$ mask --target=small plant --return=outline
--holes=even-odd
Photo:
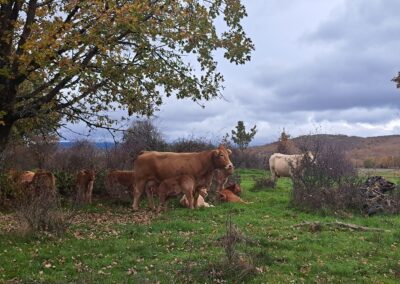
[[[259,191],[266,188],[273,188],[275,187],[275,183],[271,178],[264,176],[260,177],[253,177],[254,184],[251,190],[252,191]]]
[[[225,259],[220,263],[208,267],[208,273],[214,278],[233,278],[234,276],[235,281],[241,281],[257,273],[257,268],[255,265],[255,257],[253,254],[240,252],[238,249],[239,244],[249,245],[247,244],[258,245],[258,243],[245,236],[242,233],[232,221],[232,213],[229,211],[226,222],[226,231],[225,235],[218,239],[218,243],[225,250]]]

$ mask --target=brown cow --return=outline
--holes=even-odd
[[[37,197],[40,196],[45,196],[51,198],[55,198],[56,194],[55,178],[53,174],[51,172],[43,170],[40,170],[34,174],[33,178],[30,184],[29,183],[30,190],[31,188],[30,193]]]
[[[139,200],[145,189],[147,184],[152,181],[159,183],[166,179],[176,177],[180,175],[187,175],[193,178],[195,182],[195,192],[197,192],[204,187],[209,188],[212,180],[213,171],[216,169],[224,169],[229,172],[233,172],[234,168],[232,163],[229,158],[230,150],[221,145],[218,149],[192,153],[180,153],[166,152],[146,151],[141,153],[134,162],[135,178],[135,185],[133,206],[133,210],[139,210]],[[154,209],[154,202],[151,194],[147,193],[148,203],[149,207]],[[194,204],[197,204],[197,193],[195,193],[195,198]]]
[[[21,185],[27,185],[31,183],[35,174],[34,172],[30,171],[26,171],[20,172],[14,169],[12,169],[8,171],[7,175],[10,181],[11,181],[14,183]]]
[[[184,195],[188,201],[189,208],[193,209],[195,207],[193,201],[194,197],[194,193],[195,181],[191,176],[187,175],[179,175],[181,176],[166,179],[162,181],[156,190],[156,192],[159,197],[159,202],[158,213],[164,208],[165,204],[168,197],[174,197],[184,193]]]
[[[78,172],[76,178],[76,202],[80,204],[83,204],[92,203],[92,196],[93,186],[95,178],[95,171],[86,169]]]
[[[237,195],[240,195],[241,191],[241,188],[239,184],[235,183],[236,184],[233,184],[225,188],[225,189],[229,190],[233,193]]]
[[[105,186],[106,190],[111,197],[115,197],[118,199],[124,200],[128,198],[130,199],[134,186],[135,180],[134,171],[117,170],[109,170],[105,178]]]
[[[32,189],[30,187],[30,183],[31,185],[35,173],[31,171],[18,171],[14,169],[10,169],[7,173],[7,178],[13,189],[11,193],[7,196],[11,198],[11,199],[15,199],[20,201],[25,199],[25,198],[33,196],[33,193],[31,193]]]
[[[231,202],[238,203],[249,204],[253,202],[248,202],[244,201],[238,196],[231,191],[227,189],[225,189],[219,192],[219,196],[220,200],[226,202]]]

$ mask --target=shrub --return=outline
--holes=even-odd
[[[363,164],[365,168],[374,168],[376,165],[374,160],[370,159],[365,159],[367,160],[364,160]]]
[[[61,171],[55,171],[54,174],[55,177],[57,182],[56,181],[57,190],[60,194],[61,196],[66,197],[71,197],[74,195],[75,191],[76,176],[73,174],[69,172]]]
[[[216,147],[213,143],[205,138],[199,138],[191,137],[189,138],[181,138],[175,141],[169,145],[169,150],[173,152],[198,152],[213,149],[217,148]]]
[[[223,236],[219,238],[218,243],[225,251],[224,259],[218,263],[210,265],[208,271],[207,270],[208,277],[212,278],[213,282],[219,278],[222,277],[226,279],[233,279],[240,282],[250,278],[256,274],[258,270],[256,266],[256,259],[254,253],[240,251],[241,248],[240,245],[244,245],[246,249],[250,245],[258,246],[257,242],[245,236],[232,221],[232,215],[230,211],[227,217],[226,224],[226,232]]]
[[[64,233],[71,223],[72,218],[76,212],[63,210],[61,207],[60,200],[57,194],[50,194],[45,190],[38,189],[38,194],[30,194],[20,202],[16,212],[19,220],[23,228],[28,230],[27,232],[35,234],[45,232],[54,233],[58,235]]]
[[[316,210],[323,209],[330,209],[334,210],[341,209],[345,209],[362,210],[365,203],[365,199],[360,189],[362,183],[361,179],[357,177],[356,170],[351,162],[346,157],[342,148],[331,142],[316,139],[312,143],[304,144],[302,149],[305,153],[311,150],[314,157],[310,159],[309,155],[305,155],[299,167],[292,168],[293,174],[293,189],[292,200],[293,204],[299,207]]]
[[[275,183],[271,178],[264,176],[260,177],[255,177],[253,178],[254,184],[251,190],[254,191],[258,191],[264,188],[273,188],[275,187]]]
[[[238,149],[234,148],[230,150],[232,150],[232,154],[230,158],[233,164],[234,164],[236,168],[248,168],[261,169],[265,169],[265,157],[262,156],[251,152],[247,150],[241,151]]]
[[[93,195],[96,195],[102,197],[107,196],[107,194],[104,183],[106,172],[106,170],[101,170],[97,172],[95,176],[95,179],[93,187]]]

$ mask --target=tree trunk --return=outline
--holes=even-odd
[[[9,141],[11,134],[11,132],[12,124],[5,121],[5,124],[0,124],[0,161],[2,161],[5,148],[6,148],[7,144]]]

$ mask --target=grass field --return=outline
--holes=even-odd
[[[13,215],[0,215],[0,282],[11,280],[24,283],[38,282],[49,283],[228,283],[351,283],[400,283],[400,216],[382,216],[368,217],[340,212],[324,213],[306,213],[290,207],[291,180],[280,179],[276,188],[259,188],[252,191],[253,178],[262,176],[265,172],[257,170],[240,170],[244,200],[254,202],[250,204],[220,204],[213,208],[190,210],[181,208],[171,201],[168,211],[157,216],[146,210],[133,214],[128,205],[124,207],[102,203],[97,203],[82,210],[67,233],[63,237],[47,236],[23,236],[13,231]],[[246,237],[254,242],[238,245],[238,251],[250,256],[257,272],[241,278],[241,271],[224,267],[226,255],[218,240],[226,233],[226,220],[230,213],[233,222]],[[337,220],[347,223],[390,230],[385,232],[361,231],[324,227],[320,230],[310,230],[305,227],[293,227],[304,221],[317,221],[328,222]],[[398,173],[384,172],[393,181],[400,182]]]

